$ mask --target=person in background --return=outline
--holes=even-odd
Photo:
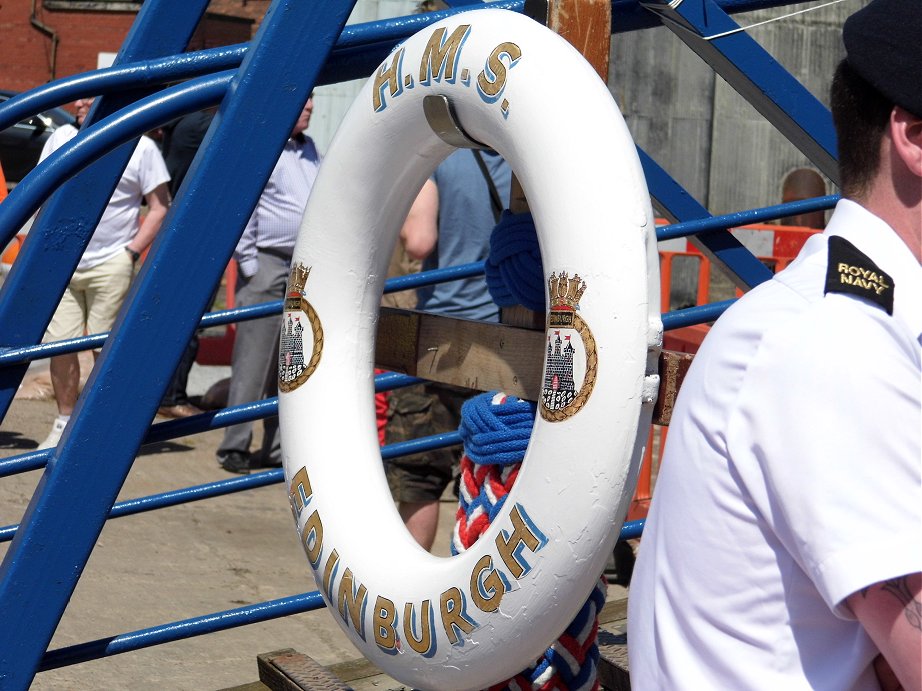
[[[304,134],[309,124],[313,108],[313,98],[309,97],[294,125],[289,138],[235,249],[234,256],[238,265],[238,280],[235,297],[236,305],[242,307],[279,299],[285,294],[293,250],[309,195],[318,171],[321,158],[312,139]],[[232,357],[232,369],[228,397],[229,407],[277,394],[277,360],[281,322],[280,316],[240,322],[237,327]],[[245,474],[261,467],[280,467],[281,459],[278,420],[274,417],[264,420],[261,450],[254,454],[250,450],[254,425],[248,422],[228,427],[217,451],[217,459],[222,468],[232,473]]]
[[[212,121],[216,107],[183,115],[163,128],[163,145],[162,149],[168,170],[171,176],[170,189],[171,196],[175,199],[187,172]],[[189,400],[187,389],[188,378],[198,352],[199,342],[197,330],[193,335],[179,362],[158,409],[158,415],[170,418],[184,418],[204,412]]]
[[[787,174],[782,182],[782,203],[801,201],[826,195],[826,186],[822,177],[817,171],[807,168],[798,168]],[[824,228],[826,224],[826,211],[820,210],[787,217],[780,220],[779,224],[785,226],[795,226],[818,229]]]
[[[170,203],[168,186],[169,174],[160,151],[150,138],[142,135],[85,250],[45,334],[45,341],[57,341],[110,330],[129,288],[137,261],[153,240],[159,230]],[[58,411],[49,434],[39,445],[39,449],[56,447],[77,402],[80,374],[78,355],[73,353],[51,357],[50,375]],[[94,100],[86,97],[75,102],[77,127],[68,124],[55,129],[45,144],[39,160],[44,159],[78,134]],[[147,204],[147,214],[141,219],[141,203]]]
[[[512,170],[497,152],[457,150],[438,166],[434,174],[424,185],[413,205],[401,232],[401,240],[408,256],[421,261],[423,270],[481,261],[488,257],[490,235],[501,210],[501,199],[509,199]],[[440,498],[457,473],[460,461],[460,449],[446,448],[389,460],[386,471],[393,498],[410,533],[424,549],[431,549],[437,530]],[[391,443],[458,429],[462,403],[477,392],[453,386],[430,383],[391,392],[386,431],[387,442]],[[444,315],[488,321],[499,321],[499,309],[492,300],[484,279],[480,277],[430,286],[419,290],[417,308]]]
[[[831,90],[832,112],[838,138],[842,196],[824,233],[812,236],[788,268],[749,293],[717,320],[696,357],[680,391],[631,586],[629,603],[630,669],[633,689],[922,689],[922,293],[922,4],[917,0],[874,0],[848,18],[842,30],[847,57],[837,67]]]

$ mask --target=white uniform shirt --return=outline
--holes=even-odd
[[[85,251],[76,269],[83,270],[99,265],[123,251],[140,229],[140,208],[144,197],[161,184],[168,182],[170,178],[163,158],[155,143],[148,137],[142,135],[118,183]],[[45,144],[39,160],[43,160],[53,152],[78,134],[78,130],[72,125],[64,125],[54,131]]]
[[[234,257],[243,276],[250,277],[256,273],[258,265],[258,249],[266,249],[290,257],[293,251],[310,191],[318,172],[321,159],[312,138],[302,135],[288,140],[235,249]]]
[[[867,585],[922,570],[922,416],[919,405],[922,386],[922,268],[889,226],[852,201],[840,201],[825,233],[811,238],[791,267],[752,292],[719,319],[695,359],[678,399],[631,586],[628,630],[631,675],[634,691],[669,689],[879,689],[870,664],[878,651],[843,601]],[[843,236],[893,279],[893,314],[861,297],[831,292],[824,296],[829,237]]]

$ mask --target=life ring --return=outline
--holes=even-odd
[[[339,128],[316,180],[295,249],[281,338],[279,407],[285,473],[297,528],[320,591],[341,628],[368,659],[396,679],[419,688],[480,689],[520,672],[568,625],[592,589],[612,550],[635,484],[657,388],[657,359],[662,337],[655,230],[647,189],[634,144],[605,84],[570,45],[543,26],[512,11],[482,9],[456,15],[429,26],[394,49],[360,92]],[[373,358],[378,308],[389,258],[416,191],[454,148],[434,133],[423,113],[425,95],[446,96],[464,133],[502,153],[526,190],[536,224],[549,290],[549,377],[523,466],[513,490],[487,533],[470,550],[451,558],[434,557],[417,546],[403,526],[388,491],[376,435],[373,398]],[[571,359],[573,377],[556,369],[561,352]]]

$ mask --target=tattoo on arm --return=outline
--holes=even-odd
[[[922,602],[918,599],[914,598],[908,584],[908,575],[887,580],[881,583],[881,590],[890,594],[903,606],[904,615],[911,626],[916,629],[922,631]],[[860,591],[863,597],[867,597],[870,587],[866,587]]]

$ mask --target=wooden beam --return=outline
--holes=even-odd
[[[377,367],[427,379],[432,381],[484,391],[497,390],[528,400],[537,401],[540,395],[545,343],[544,331],[496,323],[479,322],[408,310],[382,308],[379,320],[375,360]],[[659,362],[660,384],[658,400],[654,410],[653,422],[662,426],[669,423],[677,394],[693,356],[686,353],[663,351]]]
[[[545,25],[573,45],[593,67],[603,81],[607,83],[610,57],[611,31],[611,0],[527,0],[525,10],[528,15]],[[519,305],[502,309],[502,321],[507,324],[529,328],[544,328],[545,315]],[[529,209],[526,195],[517,178],[513,175],[508,209],[514,213],[526,213]]]

